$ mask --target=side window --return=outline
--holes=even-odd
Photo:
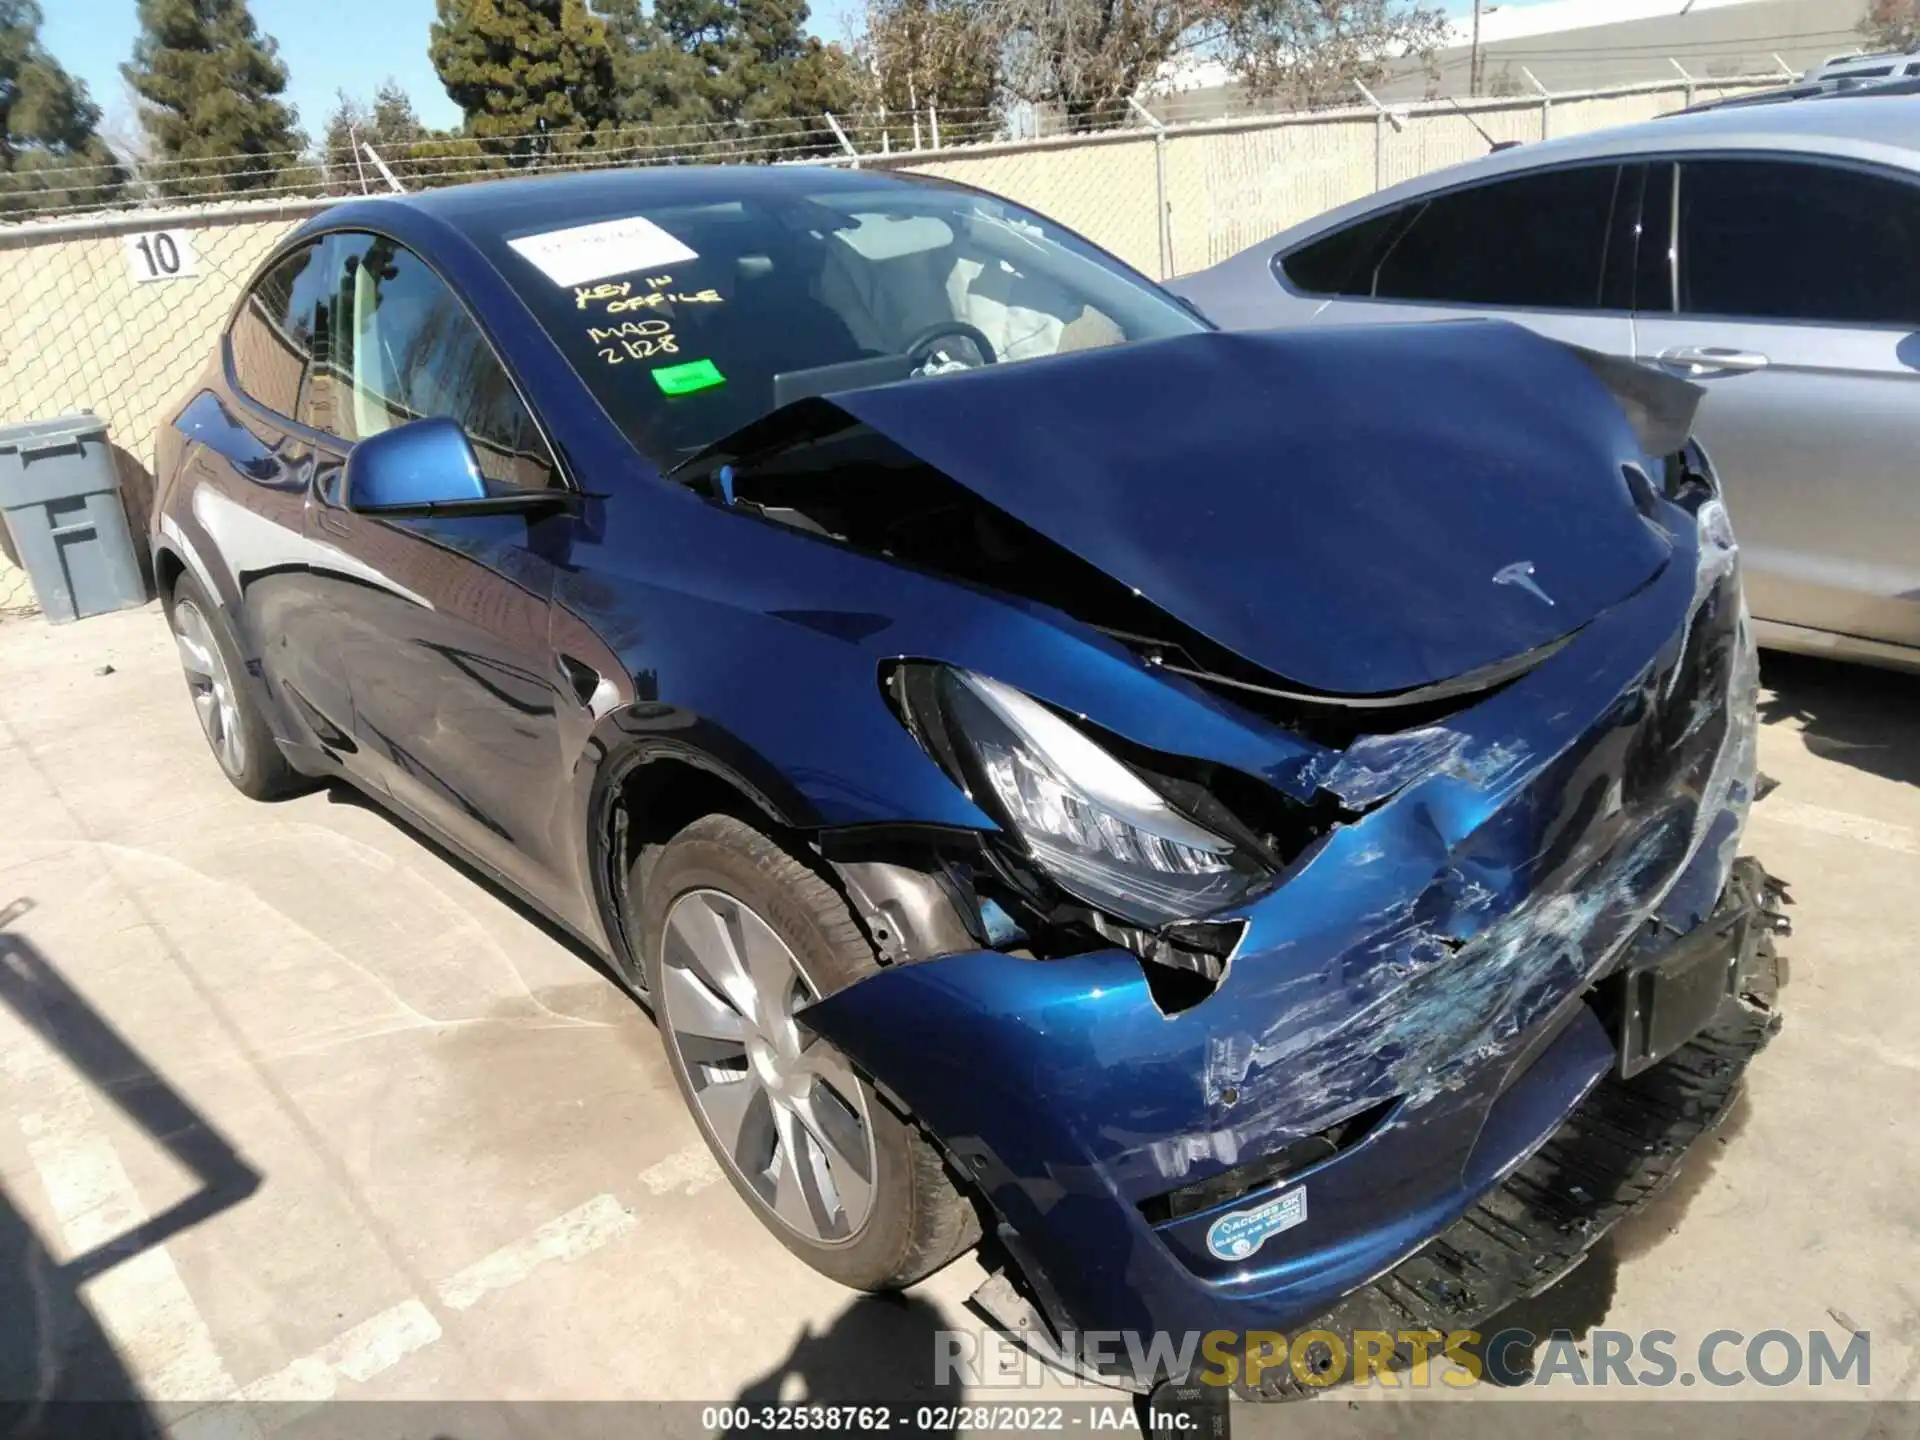
[[[1432,198],[1390,246],[1376,268],[1371,292],[1375,298],[1537,308],[1588,310],[1599,308],[1610,221],[1620,168],[1608,165],[1529,174]]]
[[[295,417],[299,409],[302,381],[315,352],[318,304],[330,287],[321,242],[313,242],[289,253],[264,274],[245,298],[230,327],[229,342],[235,374],[242,392],[283,416]]]
[[[361,439],[419,418],[442,417],[457,420],[473,445],[483,474],[494,483],[513,488],[543,488],[553,483],[552,461],[527,409],[483,333],[453,293],[420,258],[385,236],[338,236],[338,290],[332,304],[336,382],[327,429],[349,440]]]
[[[1379,213],[1315,240],[1283,256],[1274,257],[1276,276],[1306,295],[1370,296],[1374,265],[1380,250],[1408,213],[1404,208]]]
[[[1679,244],[1679,309],[1691,314],[1881,325],[1920,326],[1920,187],[1880,175],[1820,163],[1729,159],[1681,165]]]

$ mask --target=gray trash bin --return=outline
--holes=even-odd
[[[142,604],[149,598],[119,492],[119,473],[107,441],[107,425],[89,411],[65,417],[0,427],[0,513],[46,618],[54,624]]]

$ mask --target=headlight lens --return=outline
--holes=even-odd
[[[1023,842],[1034,863],[1065,890],[1099,909],[1135,923],[1153,925],[1210,913],[1242,897],[1270,873],[1227,840],[1180,814],[1135,772],[1072,725],[1023,693],[975,673],[942,669],[936,684],[944,728],[965,773],[956,777]]]

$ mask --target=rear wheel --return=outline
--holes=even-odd
[[[898,1289],[939,1268],[979,1238],[977,1220],[930,1141],[878,1096],[845,1056],[804,1024],[805,1004],[879,970],[873,952],[841,897],[825,880],[767,835],[732,817],[714,815],[690,824],[642,865],[641,932],[649,991],[675,1078],[722,1170],[763,1223],[795,1254],[829,1277],[860,1290]]]
[[[221,615],[192,576],[183,575],[174,588],[169,609],[169,618],[195,711],[214,757],[230,781],[250,798],[269,800],[291,794],[312,784],[291,767],[279,750],[251,691],[236,681],[247,673]]]

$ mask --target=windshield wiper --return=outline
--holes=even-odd
[[[859,424],[852,416],[819,395],[806,395],[760,416],[701,449],[663,472],[664,480],[718,493],[712,482],[722,468],[750,464],[795,447],[823,439]]]
[[[799,400],[904,380],[912,374],[915,362],[909,355],[882,355],[780,373],[773,375],[773,400],[776,409]]]

